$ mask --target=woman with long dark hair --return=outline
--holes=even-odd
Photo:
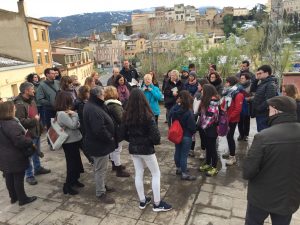
[[[74,186],[79,187],[84,187],[84,185],[77,180],[80,178],[80,173],[83,173],[83,167],[81,159],[79,150],[82,137],[81,133],[79,129],[80,125],[79,118],[77,113],[71,110],[73,107],[73,100],[70,94],[66,92],[62,91],[63,92],[58,92],[56,99],[55,106],[57,113],[56,118],[59,125],[64,128],[65,131],[68,135],[68,137],[62,146],[65,154],[67,169],[66,183],[64,184],[63,189],[64,194],[76,195],[79,192],[73,188]]]
[[[200,132],[204,135],[206,152],[206,163],[200,167],[200,171],[205,172],[207,176],[215,176],[218,172],[217,167],[217,163],[218,157],[216,144],[218,135],[217,132],[217,127],[219,111],[219,98],[218,93],[216,89],[213,85],[209,84],[204,84],[202,90],[202,96],[201,103],[199,109],[200,117],[199,124]]]
[[[217,72],[212,72],[208,75],[208,79],[209,83],[213,85],[216,89],[220,97],[222,95],[223,89],[224,88],[223,85],[222,80],[220,76]]]
[[[175,149],[176,147],[174,158],[177,170],[176,169],[176,174],[181,176],[181,180],[195,180],[197,177],[187,174],[187,160],[189,152],[191,148],[192,142],[192,137],[196,132],[196,125],[192,108],[192,104],[193,100],[189,92],[184,90],[179,93],[175,106],[171,108],[169,116],[169,122],[170,126],[173,121],[178,120],[180,123],[183,130],[183,138],[181,143],[175,145]]]
[[[154,198],[153,211],[159,212],[162,211],[167,211],[172,209],[172,206],[161,200],[160,195],[160,171],[155,152],[154,145],[160,144],[160,134],[154,119],[154,116],[143,92],[138,89],[133,89],[129,98],[127,106],[124,114],[122,128],[122,135],[125,140],[129,142],[129,153],[130,153],[134,164],[135,172],[135,184],[140,201],[139,208],[144,209],[147,205],[151,203],[151,197],[145,197],[143,180],[144,172],[144,164],[146,164],[150,171],[152,176],[152,189]]]

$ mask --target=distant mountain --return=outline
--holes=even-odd
[[[121,11],[107,12],[87,13],[75,15],[64,17],[42,17],[41,19],[51,22],[52,24],[49,29],[51,41],[60,38],[68,38],[78,36],[90,36],[91,33],[95,31],[98,32],[110,32],[112,23],[117,23],[130,22],[132,13],[140,13],[145,12],[154,11],[154,8],[149,8],[145,9],[139,9],[131,11]],[[208,6],[206,7],[200,7],[199,10],[200,14],[205,14],[206,9],[210,7]],[[222,10],[217,8],[219,12]]]
[[[118,11],[120,12],[107,12],[91,13],[87,13],[58,18],[52,22],[52,26],[49,27],[51,41],[60,38],[68,38],[76,36],[89,36],[93,31],[100,32],[109,32],[111,29],[111,24],[114,23],[131,22],[131,16],[132,12]],[[43,17],[52,19],[53,17]]]

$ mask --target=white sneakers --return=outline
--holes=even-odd
[[[236,157],[234,156],[229,156],[228,161],[227,159],[225,163],[228,167],[229,166],[236,164]]]

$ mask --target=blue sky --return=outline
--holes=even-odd
[[[186,5],[193,5],[197,7],[206,6],[215,6],[221,8],[227,6],[252,8],[255,4],[259,3],[266,4],[267,0],[198,0],[129,0],[63,0],[24,0],[26,4],[27,11],[27,15],[30,16],[39,18],[45,16],[56,16],[60,17],[69,15],[96,12],[111,11],[126,10],[141,9],[160,6],[174,6],[174,4],[178,4],[183,3]],[[0,8],[3,9],[13,11],[17,11],[17,0],[0,0]]]

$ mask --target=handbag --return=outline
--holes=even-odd
[[[65,131],[58,123],[56,117],[55,118],[51,118],[51,126],[47,132],[47,136],[51,145],[54,150],[57,150],[61,148],[63,143],[65,142],[68,137],[68,135]]]

